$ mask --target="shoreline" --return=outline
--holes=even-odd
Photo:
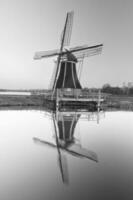
[[[4,95],[0,94],[0,107],[8,107],[17,106],[21,107],[26,106],[27,108],[30,107],[34,106],[35,107],[43,107],[47,106],[46,102],[45,101],[45,95],[6,95],[8,94]],[[108,97],[105,102],[102,103],[101,106],[103,109],[112,108],[124,109],[128,109],[133,110],[133,96],[120,96],[112,95]]]

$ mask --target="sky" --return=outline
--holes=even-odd
[[[106,82],[114,86],[120,86],[124,83],[133,82],[133,69],[132,65],[133,61],[132,51],[133,45],[133,0],[52,0],[0,0],[0,81],[0,89],[47,89],[49,86],[54,66],[55,57],[47,59],[35,60],[33,59],[35,51],[42,51],[55,49],[60,47],[60,43],[61,33],[63,29],[66,15],[67,12],[73,10],[74,12],[74,18],[71,42],[70,47],[87,44],[92,45],[96,45],[102,43],[104,44],[102,54],[95,56],[85,58],[81,78],[81,83],[83,87],[102,87]]]

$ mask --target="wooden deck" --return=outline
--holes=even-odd
[[[64,98],[59,98],[58,101],[68,101],[81,102],[94,102],[92,101],[97,102],[99,101],[102,102],[104,101],[104,98],[102,98],[98,100],[98,98],[70,98],[62,97]]]
[[[69,90],[65,89],[57,89],[55,93],[53,95],[51,90],[47,93],[45,93],[45,98],[51,100],[72,101],[104,101],[105,97],[105,95],[101,94],[100,90],[99,92],[90,92],[88,91],[86,92],[80,89],[73,89]]]

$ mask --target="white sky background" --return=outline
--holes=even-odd
[[[105,44],[101,55],[88,58],[85,59],[82,74],[81,83],[83,87],[100,87],[105,83],[109,83],[112,85],[120,85],[124,82],[133,81],[133,66],[132,68],[133,58],[132,52],[133,44],[133,0],[0,0],[0,88],[13,89],[45,88],[48,88],[54,65],[53,60],[56,58],[39,60],[37,61],[33,60],[34,52],[42,50],[49,50],[59,48],[61,35],[64,25],[67,11],[74,10],[74,21],[71,42],[71,46],[76,46],[84,44],[94,45],[102,43]]]

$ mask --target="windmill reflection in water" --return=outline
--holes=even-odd
[[[63,183],[68,184],[69,182],[67,166],[67,160],[65,154],[62,152],[66,151],[65,152],[77,157],[84,158],[97,162],[98,162],[98,158],[96,153],[85,148],[83,148],[80,142],[81,141],[74,137],[74,134],[77,122],[78,122],[78,120],[83,118],[89,120],[87,121],[93,120],[97,121],[98,124],[100,116],[103,114],[103,111],[97,112],[69,112],[71,111],[67,112],[66,111],[64,112],[54,112],[51,114],[54,126],[54,128],[56,144],[50,143],[52,142],[47,141],[34,137],[33,139],[35,143],[46,145],[53,148],[56,148],[58,153],[58,160],[61,174]]]

